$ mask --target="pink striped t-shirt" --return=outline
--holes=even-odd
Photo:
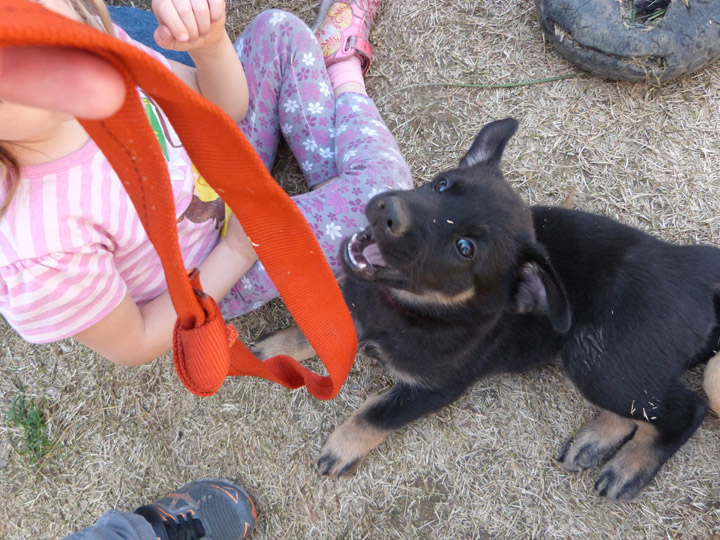
[[[56,161],[22,168],[18,191],[6,213],[0,221],[0,312],[25,340],[36,343],[51,342],[71,336],[97,323],[115,309],[127,292],[140,305],[165,292],[166,284],[160,261],[119,179],[92,139],[79,150]],[[196,173],[167,118],[154,103],[141,93],[147,114],[160,142],[168,164],[175,200],[180,246],[187,269],[198,266],[216,244],[224,218],[224,204]],[[163,57],[129,38],[125,33],[118,29],[121,39],[131,41],[167,65]],[[0,198],[5,198],[7,187],[3,181],[0,187]]]

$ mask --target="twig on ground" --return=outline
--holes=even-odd
[[[494,84],[474,83],[433,82],[419,83],[403,86],[389,92],[376,100],[377,105],[383,102],[392,95],[401,91],[415,88],[426,87],[448,87],[463,88],[486,89],[490,90],[522,87],[576,78],[587,74],[583,72],[578,72],[557,76],[511,83],[498,83]]]

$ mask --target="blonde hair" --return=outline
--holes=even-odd
[[[110,35],[115,37],[115,33],[107,7],[103,0],[66,0],[80,18],[82,22],[88,25],[104,31]],[[97,18],[100,19],[99,23]]]
[[[107,7],[102,0],[65,0],[75,12],[81,22],[102,31],[114,37],[115,33]],[[4,215],[17,192],[20,175],[20,167],[16,157],[0,142],[0,179],[8,185],[4,198],[0,203],[0,219]]]

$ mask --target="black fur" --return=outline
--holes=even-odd
[[[343,292],[356,320],[361,343],[370,344],[398,384],[362,409],[332,435],[323,449],[320,464],[325,474],[349,473],[385,434],[451,403],[477,380],[494,372],[521,372],[561,358],[564,372],[602,415],[565,444],[559,460],[567,470],[580,470],[609,459],[595,486],[599,493],[613,499],[632,499],[700,425],[708,409],[703,399],[679,380],[689,366],[709,360],[720,336],[720,248],[673,245],[604,217],[557,207],[528,207],[502,176],[499,164],[505,145],[518,127],[514,119],[490,123],[481,131],[459,167],[439,174],[429,183],[414,190],[380,194],[369,202],[366,213],[371,225],[367,231],[347,241],[343,254],[348,278]]]

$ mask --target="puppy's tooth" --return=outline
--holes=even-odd
[[[346,255],[349,260],[354,264],[358,264],[353,253],[352,246],[352,242],[348,242],[346,246]]]

